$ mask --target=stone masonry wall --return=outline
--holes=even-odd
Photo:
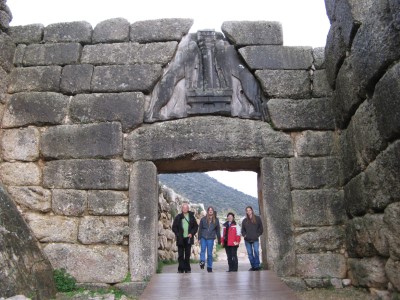
[[[400,259],[399,246],[400,226],[399,222],[400,208],[400,165],[399,161],[400,153],[400,50],[400,1],[385,0],[381,1],[325,0],[331,24],[325,52],[326,56],[327,76],[330,85],[334,90],[335,117],[339,135],[341,184],[344,188],[345,210],[350,219],[346,223],[346,246],[348,259],[349,275],[354,286],[368,287],[371,291],[380,290],[400,291]]]

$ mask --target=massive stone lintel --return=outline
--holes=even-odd
[[[222,38],[222,35],[212,30],[203,30],[185,37],[180,44],[175,57],[169,68],[155,88],[151,97],[149,108],[145,116],[145,122],[151,123],[155,121],[182,118],[193,115],[203,115],[207,114],[233,116],[244,118],[269,120],[266,110],[262,108],[262,93],[257,81],[250,71],[242,63],[234,47]]]

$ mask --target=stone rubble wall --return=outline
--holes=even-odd
[[[399,242],[400,230],[399,218],[400,212],[400,140],[400,50],[400,2],[390,0],[380,1],[326,0],[327,11],[331,24],[325,51],[327,76],[329,84],[334,90],[333,97],[335,118],[338,134],[341,179],[344,192],[344,207],[349,219],[346,223],[346,251],[349,273],[353,285],[368,288],[372,291],[379,290],[400,291],[400,246]]]

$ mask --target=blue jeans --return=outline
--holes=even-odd
[[[206,261],[205,258],[205,254],[207,249],[207,268],[212,268],[213,258],[212,256],[214,243],[214,239],[209,239],[201,238],[200,240],[201,248],[200,257],[200,261]]]
[[[246,241],[245,240],[245,244],[249,260],[252,268],[258,268],[260,267],[259,250],[259,241],[250,242]]]

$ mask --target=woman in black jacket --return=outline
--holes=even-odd
[[[249,260],[252,268],[248,271],[256,271],[260,270],[259,245],[259,238],[263,232],[263,225],[260,217],[255,215],[252,207],[248,206],[246,209],[246,218],[242,222],[241,233],[244,238]]]
[[[198,225],[193,212],[189,212],[189,206],[186,202],[182,206],[182,212],[176,216],[173,222],[172,230],[175,234],[177,247],[178,247],[178,263],[179,261],[178,269],[178,273],[191,273],[190,261],[191,247],[194,242],[194,236],[198,229]]]

